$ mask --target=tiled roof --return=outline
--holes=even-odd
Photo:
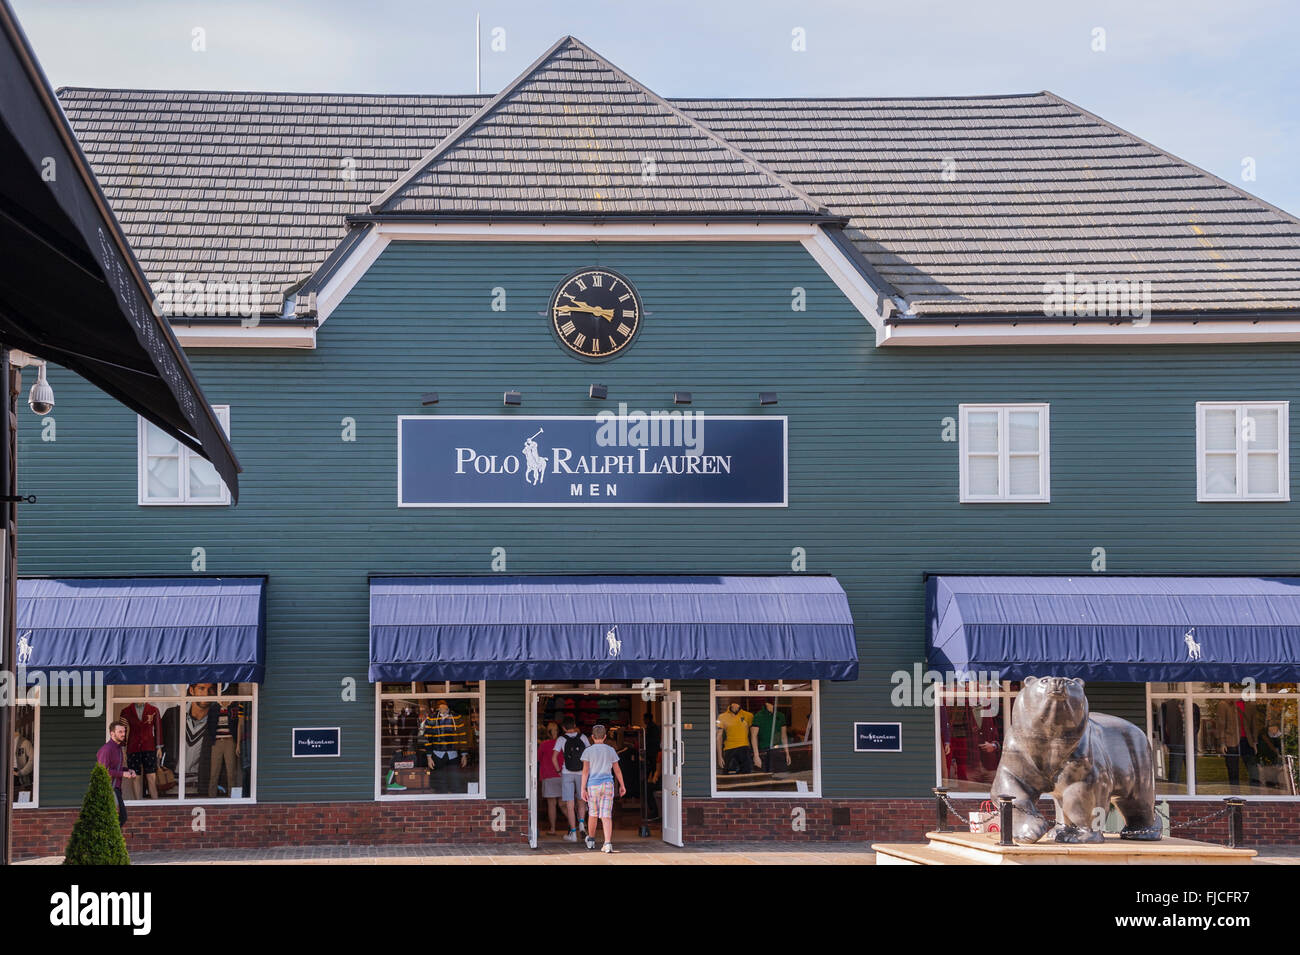
[[[66,89],[59,92],[65,109],[143,267],[155,283],[180,271],[187,280],[260,281],[266,313],[280,312],[283,297],[311,276],[346,234],[345,215],[384,213],[455,217],[482,213],[530,215],[809,215],[820,205],[850,220],[849,235],[907,314],[1041,313],[1044,282],[1112,279],[1151,280],[1156,312],[1295,309],[1300,306],[1300,221],[1048,93],[1003,97],[919,99],[673,100],[670,106],[580,45],[562,42],[499,96],[402,96]],[[645,154],[655,155],[656,184],[641,183]]]
[[[855,100],[679,100],[678,106],[851,221],[848,234],[874,267],[916,313],[1041,312],[1044,283],[1063,281],[1067,272],[1081,280],[1150,280],[1155,311],[1300,308],[1300,221],[1174,157],[1050,93],[990,98]]]
[[[376,213],[542,216],[559,212],[571,215],[746,216],[816,215],[826,210],[570,37],[566,37],[420,162],[371,206]]]

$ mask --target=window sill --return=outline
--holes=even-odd
[[[394,793],[381,793],[375,797],[375,801],[391,802],[414,801],[448,801],[487,800],[486,794],[470,794]]]
[[[162,807],[213,806],[234,805],[243,806],[256,804],[257,800],[251,797],[235,799],[212,797],[192,798],[188,797],[184,799],[167,798],[132,800],[124,800],[123,804],[129,808],[134,807],[138,808],[156,806]]]
[[[230,506],[229,500],[217,501],[154,501],[138,500],[138,506],[147,507],[226,507]]]
[[[1289,495],[1283,496],[1197,496],[1197,503],[1286,503],[1290,501]]]

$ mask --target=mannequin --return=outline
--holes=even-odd
[[[150,798],[158,799],[157,766],[162,754],[161,716],[159,710],[147,701],[125,705],[119,717],[128,725],[127,756],[128,767],[145,780]]]
[[[757,749],[751,737],[752,714],[743,709],[739,701],[733,698],[717,721],[717,755],[718,767],[726,774],[752,774],[758,757]]]
[[[210,755],[206,732],[209,703],[193,699],[185,708],[184,732],[185,742],[185,759],[184,774],[194,776],[193,780],[186,779],[187,790],[191,795],[206,793]],[[211,684],[192,684],[189,689],[190,696],[209,696],[213,688]]]
[[[242,787],[242,779],[240,759],[244,717],[242,703],[219,699],[208,705],[206,736],[210,750],[209,774],[207,794],[211,798],[216,797],[222,768],[226,771],[226,794],[231,797],[234,789]]]
[[[436,792],[463,792],[458,777],[464,774],[454,772],[457,760],[462,771],[467,767],[469,754],[466,744],[464,723],[460,717],[452,713],[446,700],[436,700],[433,715],[426,717],[420,729],[420,735],[428,767],[434,771],[433,787]]]
[[[775,700],[765,699],[761,710],[754,716],[750,731],[754,747],[759,754],[758,762],[763,772],[772,773],[789,769],[793,763],[789,748],[788,727],[786,716],[775,708]],[[784,759],[779,758],[778,753],[783,753]]]

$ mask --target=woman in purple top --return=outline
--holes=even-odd
[[[132,770],[124,767],[123,745],[127,734],[127,725],[118,719],[110,724],[110,739],[97,751],[96,761],[105,767],[111,777],[118,810],[119,825],[124,825],[127,816],[121,792],[121,779],[126,778],[135,778],[137,774]]]

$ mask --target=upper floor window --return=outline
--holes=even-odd
[[[225,505],[230,503],[229,491],[210,462],[142,417],[138,421],[138,471],[139,505]],[[220,405],[212,407],[228,437],[230,429],[229,406]]]
[[[1288,401],[1243,403],[1197,402],[1197,501],[1252,500],[1288,501],[1289,496],[1288,435]]]
[[[963,405],[959,406],[959,436],[961,467],[960,502],[1049,502],[1049,419],[1048,404],[999,405]]]

